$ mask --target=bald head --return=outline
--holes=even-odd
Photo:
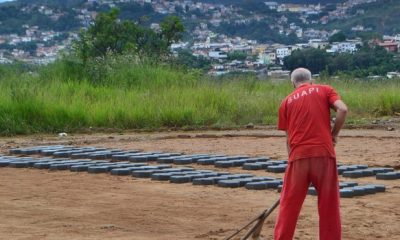
[[[296,68],[291,74],[291,81],[294,85],[296,87],[301,84],[306,83],[312,82],[312,77],[311,73],[308,69],[304,68]]]

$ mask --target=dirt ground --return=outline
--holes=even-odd
[[[28,169],[0,168],[0,239],[58,239],[136,239],[140,240],[155,239],[222,239],[273,204],[280,194],[273,190],[255,191],[243,189],[228,189],[211,186],[194,186],[190,184],[173,184],[129,177],[59,171]],[[64,138],[53,136],[36,136],[0,138],[0,150],[5,154],[9,148],[50,144],[69,144],[79,146],[99,146],[112,148],[168,151],[190,153],[215,153],[258,156],[267,156],[277,159],[286,159],[285,137],[280,132],[264,129],[254,130],[186,132],[100,134],[70,135]],[[360,183],[379,183],[387,186],[387,192],[341,200],[341,208],[343,228],[343,240],[400,239],[400,180],[380,181],[372,177],[354,180]],[[337,146],[338,162],[348,164],[367,164],[371,166],[390,166],[400,169],[400,131],[370,130],[344,130]],[[316,197],[308,196],[304,204],[296,232],[296,239],[307,240],[318,239],[318,219]],[[273,227],[276,215],[276,210],[268,219],[264,226],[262,233],[265,239],[272,239]],[[258,175],[283,177],[283,174],[272,174],[261,171],[246,171],[239,168],[234,168],[227,171],[251,173]],[[341,180],[355,181],[341,177]],[[205,169],[213,169],[209,167],[201,167]]]

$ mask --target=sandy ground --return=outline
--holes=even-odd
[[[210,186],[194,186],[190,184],[173,184],[129,177],[120,177],[103,174],[96,175],[63,171],[54,171],[26,169],[0,168],[0,239],[180,239],[222,239],[257,215],[273,203],[280,195],[274,190],[252,191],[244,189],[227,189]],[[100,146],[125,149],[158,150],[191,153],[205,153],[244,154],[258,156],[263,155],[278,159],[286,159],[285,138],[279,131],[263,130],[226,131],[146,133],[98,134],[75,135],[60,139],[53,136],[36,136],[5,138],[0,138],[0,149],[4,154],[10,147],[17,147],[47,144],[70,144],[80,146]],[[341,208],[343,227],[343,239],[349,240],[388,239],[397,239],[400,235],[400,180],[382,181],[369,177],[355,180],[359,183],[378,183],[387,185],[387,191],[383,193],[341,200]],[[400,132],[380,130],[344,130],[337,146],[338,161],[347,164],[367,164],[371,166],[390,166],[400,169]],[[299,220],[295,239],[318,239],[318,216],[316,206],[316,197],[308,196],[306,200]],[[265,224],[262,233],[266,239],[272,239],[272,235],[276,212],[274,212]],[[233,168],[228,171],[252,173],[258,175],[283,177],[283,174],[272,174],[261,171],[246,171],[239,168]]]

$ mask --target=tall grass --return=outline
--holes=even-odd
[[[157,65],[128,58],[114,58],[112,62],[106,59],[95,60],[91,69],[83,69],[81,65],[73,61],[64,60],[38,69],[27,69],[23,66],[0,66],[0,135],[25,134],[41,132],[77,131],[91,127],[96,128],[129,129],[156,129],[164,127],[186,127],[190,128],[205,127],[235,127],[251,122],[255,124],[272,124],[276,122],[277,110],[281,101],[293,89],[288,81],[279,82],[261,81],[251,77],[238,77],[230,79],[213,79],[206,77],[195,71],[178,70],[167,65]],[[328,83],[335,86],[351,109],[350,117],[354,120],[392,115],[400,111],[400,80],[370,82],[349,80],[345,81],[336,80]]]

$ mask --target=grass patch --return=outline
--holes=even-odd
[[[131,129],[156,129],[166,127],[192,128],[209,127],[225,128],[241,126],[249,123],[258,124],[275,124],[277,119],[277,110],[282,99],[293,90],[289,81],[278,82],[262,81],[249,77],[237,77],[233,79],[211,79],[202,75],[198,72],[175,69],[169,66],[137,62],[131,59],[118,59],[113,62],[100,61],[95,65],[100,72],[94,76],[92,72],[85,70],[77,63],[62,61],[36,69],[31,69],[24,66],[0,66],[0,134],[4,135],[58,132],[72,132],[91,127],[96,128]],[[350,122],[359,122],[363,119],[393,115],[400,112],[400,80],[366,81],[336,80],[328,83],[335,87],[350,107]]]

